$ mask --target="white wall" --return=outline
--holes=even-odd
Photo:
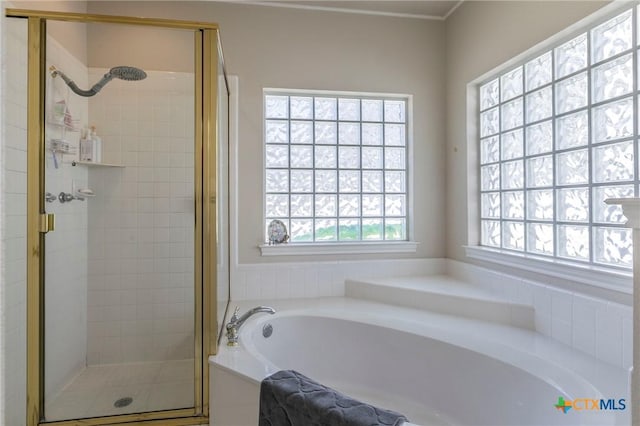
[[[147,79],[135,82],[113,80],[96,96],[89,99],[90,122],[96,125],[103,144],[103,162],[121,164],[125,168],[107,168],[93,167],[89,169],[89,186],[97,195],[89,200],[89,254],[88,365],[137,361],[180,359],[193,357],[194,316],[194,126],[194,73],[155,72],[147,69]],[[97,81],[108,69],[90,68],[89,81]]]
[[[240,263],[274,262],[273,258],[261,258],[257,246],[263,241],[262,89],[266,87],[405,93],[414,94],[414,205],[415,213],[414,234],[420,245],[416,254],[388,256],[370,255],[366,258],[395,257],[441,257],[444,253],[444,108],[444,22],[360,15],[208,2],[93,2],[89,2],[89,12],[96,13],[147,16],[216,22],[220,25],[229,75],[238,75],[240,91],[239,110],[238,209],[239,234],[237,243]],[[280,258],[275,260],[285,262],[324,260],[338,260],[346,256],[328,256]],[[91,61],[113,62],[110,58],[116,51],[105,49],[99,59],[90,55],[90,65],[97,65]],[[131,37],[129,43],[137,43],[138,37]],[[89,52],[94,51],[90,40]]]

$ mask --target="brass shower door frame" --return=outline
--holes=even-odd
[[[177,426],[208,423],[209,407],[209,376],[207,355],[217,353],[217,273],[216,250],[218,217],[216,208],[218,125],[217,114],[218,62],[223,61],[218,25],[213,23],[74,13],[67,13],[17,9],[6,9],[6,17],[28,19],[27,171],[27,426],[81,426],[141,424],[150,425]],[[111,23],[174,29],[194,30],[195,39],[195,213],[195,311],[194,384],[195,406],[191,408],[50,422],[43,421],[44,403],[44,260],[45,233],[53,229],[53,219],[46,214],[44,202],[45,180],[45,101],[46,79],[46,21],[63,21],[83,23]]]

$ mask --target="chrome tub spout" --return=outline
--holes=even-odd
[[[275,314],[276,312],[273,308],[265,306],[259,306],[249,310],[244,314],[238,318],[239,309],[237,306],[232,316],[226,326],[227,346],[238,346],[238,333],[239,329],[246,320],[255,314],[260,313],[264,313]]]

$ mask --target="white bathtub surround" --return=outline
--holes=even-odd
[[[628,219],[626,223],[627,226],[633,228],[633,247],[640,248],[640,198],[631,198],[627,199],[607,199],[604,203],[611,204],[616,204],[622,206],[624,216]],[[633,343],[633,362],[631,370],[632,423],[633,424],[640,422],[640,339],[636,338]],[[636,336],[640,331],[640,253],[636,250],[633,257],[633,267],[634,271],[633,284],[633,329]]]
[[[447,275],[467,282],[473,285],[507,297],[510,301],[526,304],[534,307],[535,328],[537,332],[563,343],[605,362],[628,369],[632,364],[632,309],[630,305],[620,303],[603,298],[585,294],[582,290],[584,286],[577,284],[569,289],[559,287],[555,280],[543,277],[539,280],[533,280],[466,263],[448,260]],[[624,300],[630,299],[629,295],[620,298]]]
[[[354,260],[283,263],[237,264],[232,270],[231,301],[271,299],[309,298],[335,296],[345,296],[345,279],[387,278],[386,277],[441,274],[445,272],[447,267],[447,259],[380,259],[376,260]]]
[[[249,300],[310,298],[331,296],[340,297],[348,293],[344,283],[348,280],[369,282],[389,278],[446,275],[452,282],[463,283],[456,288],[467,291],[473,287],[475,294],[489,294],[492,298],[518,305],[533,307],[533,325],[537,332],[570,346],[602,361],[628,369],[632,364],[632,320],[631,295],[627,293],[594,293],[582,283],[562,282],[553,278],[539,275],[526,278],[494,269],[447,259],[414,259],[392,260],[388,260],[281,263],[241,264],[232,268],[232,304],[240,301]],[[515,315],[512,319],[514,324],[519,323],[528,327],[530,318]],[[420,306],[419,302],[405,296],[406,302],[398,301],[392,302],[407,306]],[[391,292],[387,294],[391,301],[400,296]],[[449,304],[443,303],[442,308],[454,312]]]
[[[278,312],[272,316],[254,316],[240,329],[240,346],[236,348],[221,347],[218,355],[209,359],[212,367],[211,394],[226,396],[211,400],[211,425],[234,425],[255,424],[258,413],[259,382],[279,369],[295,369],[317,381],[365,402],[404,413],[416,424],[469,424],[628,425],[628,411],[576,412],[565,415],[552,408],[560,394],[566,398],[627,398],[627,377],[626,370],[596,360],[576,350],[530,330],[374,302],[338,297],[309,300],[261,300],[260,303],[273,306]],[[262,326],[267,323],[273,324],[273,335],[267,339],[262,338]],[[255,302],[241,302],[240,307],[243,311],[255,306]]]
[[[440,313],[525,328],[531,330],[535,329],[533,306],[509,300],[506,296],[494,293],[484,288],[444,275],[418,276],[355,280],[347,279],[345,296],[426,310],[436,313]]]

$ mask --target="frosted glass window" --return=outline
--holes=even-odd
[[[522,97],[520,97],[501,105],[500,109],[501,119],[501,130],[505,131],[523,125],[523,101]]]
[[[339,116],[340,121],[360,121],[360,99],[355,99],[341,98],[339,100],[338,98]]]
[[[518,158],[523,156],[523,133],[522,129],[518,129],[503,134],[501,138],[502,154],[502,160],[508,160]]]
[[[360,228],[361,230],[360,220],[356,219],[339,219],[339,240],[346,240],[357,241],[361,239]]]
[[[392,122],[405,123],[406,121],[405,115],[406,103],[402,100],[384,100],[384,114],[385,122]]]
[[[622,228],[596,227],[594,234],[595,246],[594,262],[614,266],[631,267],[633,262],[632,231],[631,229]]]
[[[523,90],[522,82],[523,72],[522,67],[518,67],[512,71],[508,72],[501,76],[500,80],[501,84],[501,88],[500,92],[501,96],[501,101],[505,101],[522,94]]]
[[[386,124],[385,127],[385,145],[391,145],[404,146],[406,141],[406,130],[404,124]]]
[[[313,119],[313,97],[307,97],[293,96],[289,98],[291,109],[290,117],[284,116],[279,118],[304,119]],[[285,96],[281,96],[281,98],[288,98]]]
[[[503,163],[501,172],[502,174],[502,189],[515,189],[522,188],[524,184],[524,169],[522,159],[517,161],[512,161]]]
[[[482,231],[481,234],[481,241],[482,245],[496,247],[501,247],[501,230],[500,221],[492,220],[483,220],[481,224]]]
[[[313,123],[309,121],[290,121],[290,134],[291,132],[290,141],[291,143],[308,144],[312,144],[314,136],[314,130]]]
[[[492,81],[484,85],[480,89],[480,101],[481,109],[484,110],[490,107],[496,106],[499,102],[499,96],[500,92],[499,87],[499,79],[496,78]]]
[[[558,237],[558,256],[571,259],[584,261],[589,260],[590,234],[589,226],[578,226],[560,225],[557,227]]]
[[[273,219],[281,220],[288,228],[291,243],[400,240],[408,240],[409,213],[408,170],[410,145],[408,136],[409,122],[408,98],[393,96],[376,97],[322,92],[288,93],[281,91],[264,91],[264,138],[265,190],[264,207],[265,229]],[[497,135],[487,142],[486,157],[496,164],[500,158],[500,139]],[[498,133],[500,126],[498,108],[489,119],[487,132]],[[512,152],[522,158],[522,128],[519,135],[513,135]],[[500,169],[493,170],[492,184],[500,184]],[[489,97],[499,96],[498,86],[486,92]],[[523,195],[520,196],[520,215],[523,215]],[[497,98],[486,102],[496,105],[500,102]]]
[[[598,102],[610,99],[630,93],[633,88],[633,58],[631,53],[615,60],[607,62],[593,69],[593,98],[594,102]]]
[[[588,158],[588,154],[587,150],[578,150],[561,153],[556,155],[557,163],[557,170],[556,181],[558,185],[564,185],[587,184],[589,181]]]
[[[501,218],[500,205],[500,192],[495,192],[493,193],[485,193],[481,195],[481,218]]]
[[[556,48],[555,51],[556,78],[560,78],[586,68],[588,64],[587,59],[587,34],[583,34]]]
[[[529,223],[528,225],[527,251],[532,253],[546,255],[553,255],[554,245],[554,225],[538,223]]]
[[[600,223],[621,224],[625,224],[627,219],[623,214],[621,206],[605,204],[604,200],[611,198],[629,198],[634,197],[634,185],[617,185],[615,186],[598,186],[593,188],[592,193],[592,208],[594,215],[593,222]]]
[[[527,203],[526,207],[527,211],[527,219],[531,220],[550,221],[554,219],[554,194],[553,190],[536,190],[534,191],[527,191]]]
[[[483,112],[482,112],[480,116],[481,134],[482,137],[489,136],[498,133],[499,129],[499,108],[497,107]]]
[[[286,145],[274,145],[268,144],[266,147],[266,163],[267,167],[289,167],[289,155],[288,150]]]
[[[383,120],[383,100],[377,99],[361,99],[361,109],[362,121],[368,121],[379,122]]]
[[[551,52],[546,52],[535,59],[529,62],[525,65],[526,83],[526,90],[530,91],[547,84],[552,81],[552,57]]]
[[[265,141],[268,143],[288,143],[289,141],[288,122],[285,121],[267,120],[265,124]]]
[[[527,187],[547,187],[553,185],[553,156],[549,155],[546,156],[534,157],[527,160]]]
[[[634,103],[631,97],[618,101],[609,103],[595,107],[592,111],[593,119],[593,141],[596,143],[631,137],[633,132]]]
[[[533,155],[551,152],[553,148],[553,124],[551,120],[526,127],[526,151],[527,155]]]
[[[500,153],[499,136],[495,136],[487,138],[481,140],[481,164],[491,163],[499,161],[500,157]]]
[[[360,143],[360,132],[361,127],[359,123],[344,122],[340,122],[338,136],[340,144],[359,145]]]
[[[588,111],[582,111],[580,112],[563,116],[555,120],[556,126],[556,143],[557,149],[562,149],[573,148],[587,145],[588,141],[589,128],[588,123]]]
[[[588,102],[588,74],[585,72],[561,81],[562,82],[557,83],[555,88],[556,96],[556,113],[560,114],[578,109],[586,106]]]
[[[598,62],[616,55],[632,48],[632,10],[627,11],[599,25],[591,31],[591,39],[593,62]]]
[[[503,197],[502,204],[503,208],[503,212],[502,217],[510,219],[524,219],[524,191],[511,191],[507,192],[502,192]]]
[[[632,264],[632,239],[620,206],[606,205],[605,199],[638,197],[640,189],[639,169],[640,121],[640,39],[640,6],[629,9],[596,23],[572,38],[545,50],[527,56],[527,60],[510,66],[479,85],[477,112],[480,245],[608,267],[630,269]]]
[[[486,191],[492,191],[500,189],[500,165],[496,164],[497,165],[492,165],[481,167],[481,190]]]
[[[299,145],[291,145],[290,150],[291,162],[290,164],[292,168],[311,168],[313,165],[313,150],[311,146]],[[269,167],[269,162],[267,162],[267,167]]]
[[[508,249],[516,250],[521,251],[524,249],[525,238],[524,237],[524,224],[520,222],[504,222],[503,225],[502,238],[503,236],[503,246]]]
[[[634,177],[634,145],[633,140],[619,143],[598,146],[593,149],[593,160],[594,164],[593,171],[593,182],[611,182],[632,181]]]
[[[527,123],[539,121],[548,118],[552,115],[552,95],[553,91],[551,87],[545,87],[547,88],[540,89],[527,95],[526,100],[526,109]]]
[[[289,114],[288,110],[289,104],[287,96],[266,96],[265,103],[265,118],[288,118]]]
[[[314,97],[314,114],[316,120],[335,120],[337,116],[337,98],[332,98]]]
[[[589,192],[588,188],[569,188],[557,190],[558,220],[565,222],[588,222],[589,218]]]

